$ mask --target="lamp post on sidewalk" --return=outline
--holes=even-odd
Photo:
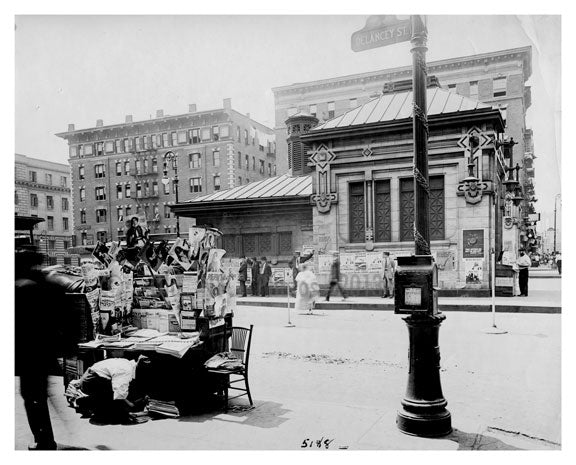
[[[168,177],[168,164],[169,160],[172,164],[172,167],[174,171],[174,177],[173,181],[175,194],[175,201],[177,205],[179,203],[179,199],[178,195],[179,191],[178,177],[177,164],[177,154],[171,151],[169,151],[164,154],[163,175],[162,181],[163,185],[167,186],[170,181]],[[180,236],[180,229],[179,216],[175,212],[176,220],[176,230],[178,239]]]

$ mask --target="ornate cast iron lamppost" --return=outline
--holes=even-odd
[[[413,129],[414,149],[415,219],[414,227],[415,255],[408,257],[399,257],[395,285],[395,313],[410,314],[404,318],[409,332],[409,372],[407,390],[395,423],[402,432],[413,435],[430,437],[443,436],[451,432],[451,414],[446,408],[447,403],[442,392],[440,377],[440,354],[438,342],[439,328],[445,316],[438,311],[437,300],[437,269],[430,251],[429,222],[429,199],[430,191],[428,179],[428,123],[427,119],[426,84],[427,71],[426,67],[427,35],[426,27],[420,15],[412,15],[411,20],[412,27],[413,81]]]
[[[179,199],[178,195],[179,191],[178,186],[177,156],[178,155],[173,152],[169,151],[164,154],[163,173],[162,183],[166,186],[169,184],[168,171],[168,162],[170,161],[172,165],[174,172],[174,177],[173,181],[175,194],[175,201],[177,205],[179,203]],[[176,227],[177,237],[180,237],[180,229],[179,216],[175,213],[176,219]]]

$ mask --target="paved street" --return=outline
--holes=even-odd
[[[287,309],[239,306],[234,325],[255,325],[250,370],[251,387],[256,406],[255,410],[224,413],[218,411],[179,419],[164,419],[133,426],[100,426],[91,424],[64,404],[61,379],[54,377],[52,388],[53,421],[57,440],[67,447],[90,449],[271,449],[298,450],[305,439],[331,439],[330,449],[444,449],[556,449],[560,447],[560,315],[524,314],[497,314],[497,325],[509,332],[501,335],[486,334],[491,325],[491,315],[482,313],[451,312],[442,326],[440,336],[443,390],[451,412],[454,432],[446,438],[427,439],[408,436],[396,431],[395,416],[406,387],[408,332],[401,317],[390,312],[322,311],[312,316],[290,313],[294,328],[286,328]],[[16,395],[16,449],[23,449],[31,439],[21,401]]]

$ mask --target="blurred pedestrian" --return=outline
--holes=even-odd
[[[259,276],[258,274],[260,296],[265,297],[269,295],[269,280],[272,273],[270,265],[267,261],[266,257],[261,257],[259,268]]]
[[[561,275],[562,267],[562,260],[561,253],[559,252],[557,252],[555,258],[556,263],[559,274]]]
[[[56,450],[57,446],[53,433],[48,406],[48,376],[57,372],[57,357],[62,346],[61,334],[64,324],[58,319],[65,314],[65,293],[63,288],[48,281],[38,267],[42,262],[42,255],[36,252],[35,246],[24,246],[16,249],[15,256],[15,373],[20,379],[20,390],[23,399],[28,422],[36,443],[29,445],[29,450]]]
[[[300,264],[300,271],[297,276],[296,298],[295,305],[295,309],[298,310],[307,312],[308,314],[312,314],[315,302],[319,294],[319,286],[316,277],[313,272],[312,272],[308,263]]]
[[[246,284],[247,276],[248,264],[247,260],[245,256],[242,256],[241,259],[239,270],[239,274],[238,279],[240,284],[240,288],[241,296],[243,297],[247,297]]]
[[[252,296],[256,296],[260,295],[259,288],[259,271],[260,267],[258,259],[256,257],[252,257],[251,262],[251,292]]]
[[[330,280],[328,292],[326,297],[326,301],[329,301],[331,293],[334,287],[337,287],[344,300],[346,300],[347,296],[345,291],[342,287],[340,283],[341,276],[340,269],[340,265],[339,256],[336,251],[333,255],[333,261],[331,265]]]
[[[529,273],[529,269],[531,265],[531,260],[526,254],[523,248],[519,250],[520,257],[518,258],[517,263],[519,270],[519,278],[520,296],[528,296],[528,287]]]
[[[302,257],[300,252],[296,251],[288,265],[292,270],[292,277],[294,285],[295,291],[297,287],[297,282],[296,278],[300,270],[300,266],[312,258],[314,254],[314,249],[311,252],[303,256]]]
[[[383,286],[382,297],[385,298],[389,297],[392,298],[394,297],[394,277],[396,268],[396,264],[394,260],[390,257],[390,253],[386,251],[387,252],[383,252],[382,275]]]

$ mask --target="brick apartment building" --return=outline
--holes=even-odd
[[[104,126],[102,120],[97,120],[96,128],[76,129],[72,123],[66,132],[56,134],[68,142],[72,179],[72,191],[75,207],[75,234],[79,244],[91,244],[98,240],[102,241],[123,239],[126,231],[125,222],[134,215],[145,215],[151,234],[176,236],[176,219],[170,208],[176,201],[175,172],[170,161],[165,165],[164,155],[171,150],[176,156],[179,200],[188,199],[275,176],[277,169],[274,131],[231,108],[231,99],[223,99],[223,108],[198,112],[195,104],[190,104],[188,113],[173,116],[165,115],[158,109],[155,119],[136,121],[128,114],[124,123]],[[181,234],[186,236],[188,226],[193,224],[189,219],[182,219],[180,226]],[[167,168],[168,184],[161,182]]]
[[[72,198],[70,186],[70,169],[68,165],[48,161],[19,154],[15,154],[15,215],[38,217],[45,219],[35,226],[35,242],[40,251],[47,255],[47,262],[51,264],[62,264],[68,262],[68,258],[65,254],[66,249],[72,246],[73,218]]]

